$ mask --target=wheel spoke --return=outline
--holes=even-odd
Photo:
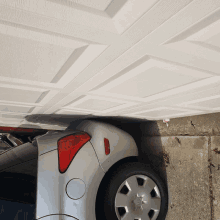
[[[154,189],[158,197],[162,197],[160,196],[160,192],[158,188],[159,187],[155,187]]]
[[[160,210],[161,199],[157,197],[153,197],[155,198],[151,198],[151,208],[155,210]]]
[[[159,214],[159,210],[158,210],[154,212],[154,215],[151,220],[156,220]]]
[[[150,193],[156,185],[155,184],[153,180],[149,178],[148,177],[144,183],[144,185],[143,185],[146,190]]]
[[[150,210],[148,209],[144,209],[142,215],[141,216],[141,220],[150,220],[150,218],[148,214]]]
[[[134,220],[134,217],[132,213],[131,212],[127,212],[123,217],[121,220]]]
[[[136,192],[137,191],[139,186],[138,185],[137,179],[136,176],[132,176],[130,177],[126,180],[126,184],[129,188],[131,191]]]
[[[127,204],[128,198],[128,196],[119,192],[120,193],[117,193],[115,201],[115,206],[118,207],[125,207],[129,204]]]

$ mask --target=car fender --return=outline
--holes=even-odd
[[[104,172],[107,172],[110,167],[120,160],[124,158],[134,156],[138,156],[138,149],[136,144],[132,136],[126,132],[112,125],[106,123],[94,121],[92,120],[83,120],[71,128],[79,130],[84,131],[90,135],[92,137],[90,141],[93,146],[98,158],[100,164]],[[108,155],[105,154],[105,149],[104,138],[108,138],[110,145],[110,154]]]
[[[73,130],[69,131],[57,132],[49,132],[45,135],[38,138],[37,139],[39,149],[38,162],[37,189],[37,196],[36,219],[65,219],[96,220],[95,211],[95,204],[97,192],[101,181],[105,174],[100,165],[96,154],[90,141],[87,142],[77,153],[65,173],[59,173],[58,158],[57,141],[61,138],[71,134],[78,133],[78,131]],[[80,180],[85,187],[85,190],[79,198],[71,198],[70,194],[78,192],[75,188],[68,188],[68,184],[76,179]]]

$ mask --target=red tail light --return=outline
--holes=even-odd
[[[59,165],[59,169],[61,173],[64,173],[66,171],[74,157],[81,147],[91,139],[89,135],[85,133],[83,134],[75,134],[67,136],[63,138],[58,141],[58,149]]]

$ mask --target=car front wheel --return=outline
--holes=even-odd
[[[96,211],[101,212],[97,215],[97,219],[116,220],[164,220],[168,209],[168,194],[165,185],[154,171],[144,164],[137,162],[129,162],[121,165],[111,172],[102,184],[102,191],[99,195],[100,198],[96,201],[100,202],[97,206]]]

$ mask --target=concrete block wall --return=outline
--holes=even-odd
[[[210,149],[211,147],[210,160],[210,181],[212,185],[212,193],[213,199],[211,204],[213,207],[213,215],[215,220],[220,220],[220,136],[212,136],[211,139],[211,144]]]
[[[160,144],[166,166],[166,172],[168,185],[169,187],[171,202],[166,220],[183,219],[210,219],[211,212],[209,175],[208,162],[209,155],[208,150],[208,137],[188,136],[187,137],[181,136],[170,136],[168,137],[147,137],[148,146],[152,148],[160,142]],[[160,152],[156,150],[157,156],[159,156]]]
[[[161,121],[153,122],[149,122],[148,125],[149,130],[145,133],[146,145],[151,149],[151,153],[158,157],[162,156],[164,158],[166,170],[166,175],[171,195],[171,202],[166,220],[184,219],[203,220],[209,219],[214,220],[220,220],[220,113],[204,115],[183,118],[171,119],[168,126]],[[152,149],[157,149],[156,151]]]

